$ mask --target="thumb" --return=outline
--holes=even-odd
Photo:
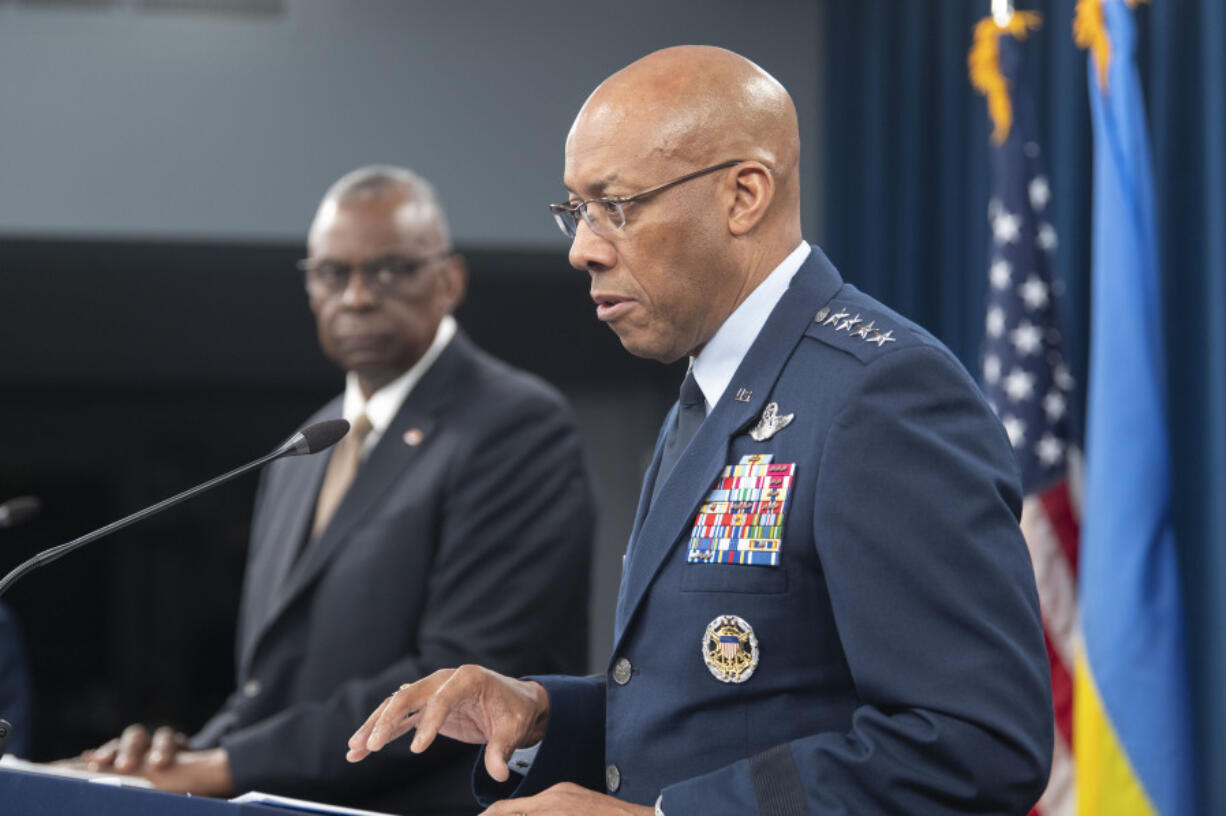
[[[491,741],[485,746],[484,761],[485,768],[490,777],[499,782],[504,782],[509,779],[510,771],[507,762],[513,752],[512,748],[501,741],[497,742]]]

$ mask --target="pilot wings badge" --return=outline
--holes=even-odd
[[[754,441],[761,442],[768,440],[792,421],[794,414],[779,415],[779,407],[777,403],[771,402],[765,408],[756,426],[750,430],[750,436]]]

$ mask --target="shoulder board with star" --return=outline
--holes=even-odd
[[[871,308],[858,308],[855,302],[841,302],[837,299],[818,310],[805,334],[813,338],[852,354],[864,362],[911,339],[907,327],[898,324],[891,315],[881,313]]]

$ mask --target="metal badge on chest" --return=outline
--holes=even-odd
[[[743,683],[751,677],[758,665],[760,652],[755,634],[749,623],[739,616],[728,614],[718,616],[707,625],[702,641],[702,652],[704,661],[714,677],[722,682],[736,684]]]

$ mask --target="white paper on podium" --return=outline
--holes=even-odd
[[[236,803],[255,803],[312,813],[333,814],[339,816],[394,816],[394,814],[350,808],[274,795],[256,791],[251,791],[229,800]]]
[[[152,784],[146,779],[134,776],[90,771],[82,769],[25,761],[11,754],[7,754],[0,758],[0,768],[39,774],[78,779],[97,783],[144,788],[153,788]]]

